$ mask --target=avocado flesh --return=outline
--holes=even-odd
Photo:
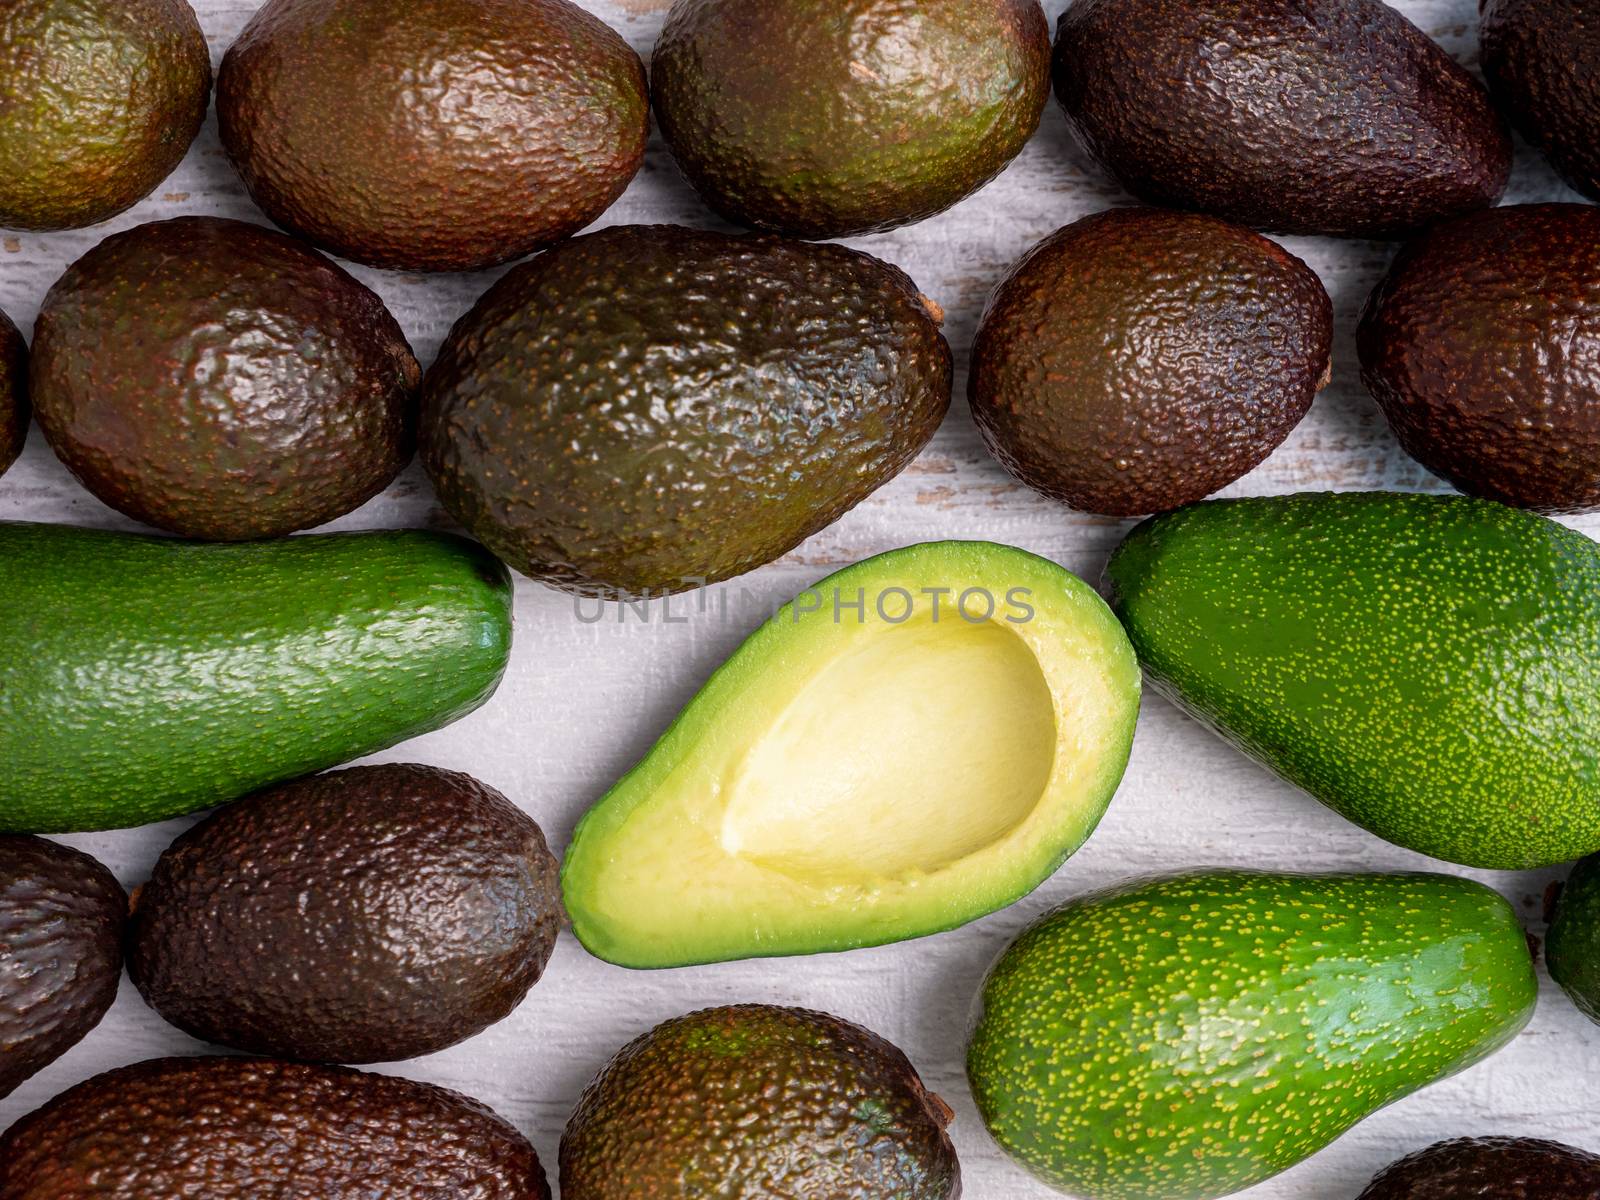
[[[1600,854],[1585,859],[1576,865],[1562,888],[1550,926],[1545,949],[1547,964],[1551,975],[1577,1007],[1594,1022],[1600,1023]]]
[[[26,436],[30,412],[27,388],[27,346],[20,332],[4,313],[0,311],[0,474],[4,473],[20,455]]]
[[[1106,809],[1127,762],[1139,696],[1137,667],[1121,633],[1094,591],[1061,568],[1019,550],[987,543],[934,543],[891,552],[832,575],[782,609],[717,672],[648,755],[583,818],[564,862],[563,893],[578,938],[602,959],[639,968],[834,951],[901,940],[954,928],[1011,903],[1044,881],[1088,837]],[[953,598],[977,588],[996,599],[995,619],[972,623],[957,615]],[[1025,588],[1033,619],[1009,623],[1008,592]],[[848,610],[835,622],[831,597],[853,599],[866,597],[866,620]],[[898,618],[907,602],[890,588],[911,594],[910,617],[898,625],[880,617],[875,596]],[[930,589],[950,589],[935,620]]]

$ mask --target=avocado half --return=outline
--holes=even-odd
[[[947,931],[1005,906],[1032,891],[1087,839],[1104,813],[1126,767],[1139,704],[1139,670],[1126,636],[1097,593],[1063,568],[1018,549],[982,542],[938,542],[892,551],[831,575],[783,607],[720,668],[650,752],[582,819],[566,856],[562,890],[576,935],[593,954],[618,965],[646,968],[845,950]]]

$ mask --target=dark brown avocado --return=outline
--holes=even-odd
[[[31,374],[32,403],[45,438],[71,472],[102,501],[135,519],[193,540],[235,541],[272,537],[319,525],[351,511],[384,489],[411,457],[419,367],[400,328],[376,295],[332,262],[291,238],[254,225],[207,216],[144,225],[108,238],[73,265],[47,295],[35,329]]]
[[[1504,207],[1443,223],[1407,245],[1366,305],[1357,335],[1363,378],[1407,453],[1464,492],[1553,514],[1600,508],[1600,209],[1575,203]]]
[[[1238,479],[1263,461],[1303,419],[1330,370],[1333,306],[1317,275],[1301,261],[1260,234],[1210,217],[1136,207],[1099,213],[1066,227],[1036,247],[1017,265],[992,296],[974,347],[968,398],[988,447],[1010,472],[1033,488],[1083,511],[1120,516],[1146,515],[1197,501]]]
[[[486,1107],[454,1092],[418,1082],[345,1069],[260,1059],[198,1057],[158,1059],[107,1072],[74,1087],[13,1126],[0,1140],[0,1200],[311,1200],[551,1200],[548,1184],[534,1149],[518,1131]]]
[[[29,421],[29,407],[27,389],[27,346],[20,332],[4,313],[0,311],[0,475],[13,464],[23,448]]]
[[[0,1097],[5,1095],[81,1041],[100,1021],[116,997],[122,964],[121,942],[128,900],[119,883],[101,864],[82,852],[32,836],[0,836]],[[0,1176],[6,1159],[0,1154]]]
[[[280,785],[222,809],[181,837],[163,854],[136,907],[129,940],[129,972],[146,1001],[166,1019],[196,1037],[246,1051],[289,1058],[354,1063],[392,1061],[434,1052],[470,1037],[512,1012],[544,971],[561,923],[557,865],[538,826],[499,793],[465,775],[413,764],[356,767]]]
[[[1600,1157],[1557,1142],[1528,1138],[1492,1137],[1443,1141],[1391,1164],[1375,1177],[1358,1200],[1600,1200]]]

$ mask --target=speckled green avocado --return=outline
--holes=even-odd
[[[881,231],[939,213],[987,183],[1017,155],[1034,132],[1049,95],[1049,30],[1037,0],[682,0],[672,7],[652,58],[651,86],[658,119],[680,167],[709,204],[722,215],[749,226],[808,237],[837,237]]]
[[[1549,929],[1545,952],[1551,975],[1583,1013],[1596,1023],[1600,1023],[1600,854],[1585,859],[1576,865],[1561,891]]]
[[[148,195],[178,165],[201,128],[209,99],[211,76],[209,50],[195,14],[186,0],[5,0],[0,11],[0,227],[30,230],[73,229],[108,220]]]
[[[945,1128],[953,1115],[939,1098],[928,1093],[903,1053],[875,1033],[826,1014],[762,1004],[706,1009],[662,1024],[622,1049],[587,1089],[561,1138],[560,1181],[563,1200],[681,1200],[689,1196],[739,1200],[791,1197],[824,1200],[956,1200],[961,1191],[959,1165]]]
[[[1434,875],[1289,875],[1220,871],[1149,880],[1069,903],[1028,928],[1001,957],[985,983],[966,1065],[978,1107],[999,1145],[1047,1183],[1084,1200],[1211,1200],[1264,1181],[1324,1147],[1377,1109],[1476,1062],[1506,1043],[1532,1015],[1538,988],[1525,935],[1508,903],[1489,889],[1464,879]]]
[[[1569,862],[1600,848],[1600,545],[1546,518],[1486,501],[1447,496],[1347,493],[1204,502],[1142,524],[1116,552],[1107,569],[1114,605],[1153,685],[1250,754],[1357,824],[1398,845],[1458,864],[1494,869],[1527,869]]]
[[[22,334],[4,313],[0,311],[0,475],[13,464],[23,448],[29,421],[29,408],[27,382],[27,346]]]

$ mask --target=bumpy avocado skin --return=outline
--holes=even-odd
[[[209,50],[194,11],[185,0],[7,0],[0,12],[0,162],[0,227],[41,231],[86,227],[109,219],[146,197],[177,167],[201,128],[209,101],[211,78]]]
[[[562,923],[557,867],[539,827],[498,792],[463,774],[404,764],[359,767],[291,782],[229,805],[181,837],[164,853],[140,895],[129,939],[129,973],[150,1007],[193,1036],[249,1052],[299,1059],[352,1063],[395,1061],[431,1053],[465,1040],[508,1015],[540,978]]]
[[[623,39],[596,17],[563,0],[269,0],[255,15],[223,60],[218,86],[218,120],[224,146],[256,202],[277,223],[346,258],[380,267],[425,271],[477,270],[517,258],[571,235],[595,219],[620,195],[640,167],[650,124],[644,65]]]
[[[1600,142],[1595,135],[1600,126],[1600,12],[1584,0],[1485,0],[1481,17],[1481,62],[1491,90],[1521,134],[1542,151],[1575,189],[1600,201]]]
[[[1404,16],[1377,0],[1076,0],[1060,20],[1055,52],[1055,92],[1086,149],[1135,195],[1149,204],[1206,212],[1241,224],[1284,233],[1395,238],[1448,215],[1496,204],[1510,176],[1512,144],[1482,85]]]
[[[1443,1141],[1400,1160],[1381,1171],[1361,1194],[1359,1200],[1541,1200],[1600,1200],[1600,1157],[1557,1142],[1529,1138],[1493,1137]]]
[[[652,93],[662,131],[688,180],[720,215],[749,226],[803,237],[828,238],[883,231],[937,214],[981,187],[1006,167],[1036,130],[1049,95],[1049,29],[1036,0],[680,0],[673,6],[651,60]]]
[[[27,346],[22,334],[4,313],[0,311],[0,474],[4,473],[17,459],[24,445],[29,421],[29,409],[27,379]]]
[[[941,1100],[927,1092],[904,1054],[880,1036],[827,1014],[766,1004],[708,1009],[666,1022],[622,1049],[586,1091],[561,1138],[560,1179],[563,1200],[672,1200],[689,1195],[749,1200],[792,1196],[836,1200],[957,1200],[961,1192],[959,1164],[945,1128],[952,1116]]]
[[[1600,508],[1600,209],[1575,203],[1501,207],[1440,224],[1407,245],[1368,302],[1357,333],[1363,378],[1407,453],[1466,493],[1555,514]]]
[[[1546,961],[1552,976],[1582,1012],[1596,1023],[1600,1023],[1600,856],[1591,856],[1576,865],[1561,892],[1550,927],[1546,944]]]
[[[0,836],[0,1048],[0,1096],[6,1095],[79,1042],[97,1025],[116,997],[122,966],[122,936],[128,900],[119,883],[99,862],[79,851],[30,836]]]
[[[1200,500],[1257,467],[1304,418],[1331,368],[1333,306],[1319,279],[1304,263],[1268,239],[1241,227],[1200,215],[1134,207],[1096,214],[1058,231],[1020,261],[992,296],[974,347],[968,399],[986,444],[1011,473],[1036,490],[1086,512],[1138,517]]]
[[[1001,957],[985,983],[966,1065],[978,1108],[1000,1146],[1047,1183],[1084,1200],[1212,1200],[1265,1180],[1323,1148],[1377,1109],[1480,1060],[1510,1040],[1532,1016],[1538,987],[1525,936],[1509,903],[1475,882],[1439,875],[1287,875],[1216,871],[1160,878],[1073,901],[1032,925]]]
[[[1248,753],[1346,817],[1388,841],[1446,861],[1489,869],[1530,869],[1566,863],[1600,849],[1600,567],[1600,545],[1534,513],[1461,497],[1382,493],[1345,493],[1208,501],[1144,523],[1115,552],[1106,571],[1117,611],[1153,686]]]
[[[0,1200],[256,1200],[270,1196],[317,1197],[321,1200],[435,1200],[444,1196],[491,1200],[550,1200],[549,1187],[534,1149],[517,1130],[482,1104],[437,1086],[351,1070],[262,1059],[194,1057],[151,1060],[99,1075],[65,1092],[12,1127],[0,1140]]]
[[[33,404],[44,436],[69,470],[104,503],[142,522],[194,540],[239,541],[278,536],[327,522],[360,506],[390,483],[413,454],[416,398],[421,372],[402,331],[376,295],[326,258],[291,238],[258,226],[208,216],[148,224],[107,239],[73,265],[48,293],[36,325],[31,374]]]
[[[223,547],[61,526],[0,522],[0,567],[7,585],[0,630],[0,832],[60,832],[129,827],[210,807],[275,783],[340,764],[447,724],[486,703],[505,671],[511,640],[510,575],[481,547],[454,536],[417,531],[321,535]]]
[[[665,594],[727,579],[771,561],[825,527],[901,471],[933,436],[949,406],[952,367],[949,348],[911,281],[898,269],[850,249],[763,237],[741,238],[671,226],[627,226],[578,238],[512,270],[455,326],[424,382],[420,456],[444,506],[517,572],[576,593],[613,599]]]

